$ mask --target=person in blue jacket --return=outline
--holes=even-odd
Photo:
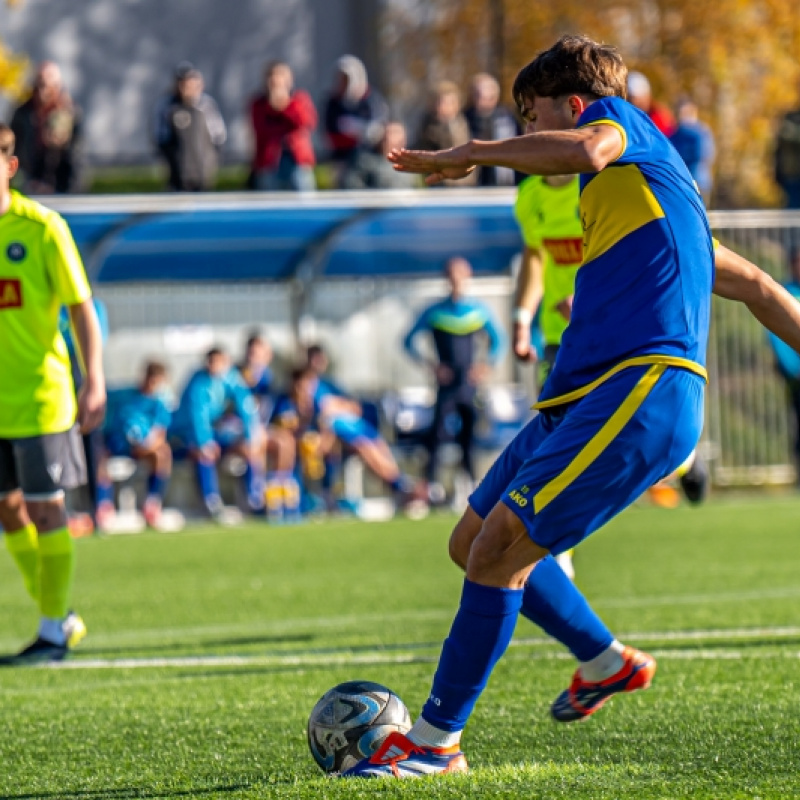
[[[172,421],[171,434],[176,443],[185,446],[196,466],[198,482],[206,509],[212,517],[221,520],[224,508],[220,493],[216,466],[222,456],[229,452],[241,456],[246,462],[244,480],[249,506],[254,513],[261,513],[264,509],[265,438],[254,397],[237,370],[232,368],[229,356],[216,346],[206,353],[206,365],[192,375],[183,391]],[[230,407],[242,426],[230,427],[220,425]]]
[[[472,274],[471,264],[465,258],[455,257],[446,262],[445,272],[450,288],[449,296],[425,309],[418,318],[404,339],[404,348],[411,358],[420,364],[427,365],[433,373],[437,388],[434,417],[427,440],[428,460],[425,478],[431,483],[436,477],[436,456],[439,446],[449,435],[448,426],[455,413],[460,423],[454,437],[462,452],[462,466],[473,485],[476,478],[472,454],[476,416],[475,399],[477,387],[487,378],[492,366],[498,363],[506,349],[506,337],[496,323],[489,308],[482,302],[466,296],[467,286]],[[417,347],[417,336],[424,333],[432,335],[437,360],[427,359]],[[488,339],[488,363],[477,360],[478,343],[482,336]]]
[[[148,526],[158,529],[161,521],[163,500],[172,471],[172,450],[166,436],[171,420],[171,413],[165,393],[167,374],[166,366],[158,361],[150,361],[145,366],[142,380],[137,387],[119,392],[115,402],[113,394],[105,427],[105,444],[110,456],[126,457],[145,462],[149,469],[147,492],[143,513]],[[100,469],[98,479],[97,523],[100,529],[111,527],[115,512],[113,497],[113,486],[104,469]]]

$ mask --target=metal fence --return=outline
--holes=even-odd
[[[258,325],[273,342],[279,369],[295,359],[298,341],[320,340],[330,350],[337,379],[351,390],[375,396],[394,387],[423,384],[427,377],[403,355],[399,343],[417,310],[445,292],[444,281],[430,277],[326,277],[324,271],[312,275],[303,288],[295,281],[265,283],[228,281],[157,283],[97,284],[97,295],[108,304],[111,332],[106,356],[109,379],[116,383],[130,381],[146,355],[158,355],[169,362],[177,385],[197,362],[199,354],[212,342],[222,343],[235,353],[239,351],[249,330]],[[785,388],[775,368],[764,330],[741,305],[714,298],[708,357],[710,383],[707,395],[707,417],[702,447],[709,459],[715,484],[726,486],[788,483],[795,480],[791,441],[792,433]],[[800,212],[711,212],[710,219],[717,239],[754,261],[779,280],[787,279],[789,247],[800,240]],[[491,305],[501,324],[509,331],[513,281],[509,265],[502,274],[475,280],[474,291]],[[531,377],[508,358],[497,371],[495,380],[529,382]],[[477,200],[456,192],[449,201],[456,211],[463,201],[471,208]],[[495,195],[491,202],[511,210],[513,194]],[[374,201],[359,200],[359,208],[372,201],[384,209],[392,200],[376,192]],[[300,214],[313,201],[305,200],[297,206]],[[147,212],[147,199],[139,198],[139,206]],[[213,199],[198,201],[213,209]]]

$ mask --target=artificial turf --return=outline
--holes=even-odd
[[[578,585],[622,639],[656,654],[660,666],[652,690],[618,698],[585,723],[562,726],[549,721],[548,704],[567,684],[575,666],[563,652],[524,620],[479,704],[462,742],[473,771],[465,776],[406,782],[344,781],[324,778],[310,757],[305,740],[305,719],[319,696],[338,682],[359,678],[388,684],[418,714],[457,601],[462,576],[448,561],[446,543],[454,518],[438,515],[421,522],[364,523],[343,519],[274,528],[262,523],[229,530],[197,525],[178,534],[148,534],[79,540],[75,606],[89,625],[89,639],[59,668],[7,668],[0,671],[0,699],[5,734],[0,739],[0,797],[81,800],[143,798],[592,798],[800,798],[800,499],[759,497],[711,502],[702,508],[632,508],[577,550]],[[36,614],[8,557],[0,558],[0,600],[5,611],[0,648],[10,652],[21,646],[36,628]]]

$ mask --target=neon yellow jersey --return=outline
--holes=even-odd
[[[60,306],[78,304],[90,298],[91,292],[79,253],[65,221],[59,214],[13,191],[8,213],[0,217],[0,438],[26,437],[65,431],[74,424],[77,412],[67,347],[59,330]]]
[[[540,317],[540,324],[545,344],[558,345],[568,322],[556,308],[564,300],[574,294],[576,274],[583,258],[583,234],[579,210],[579,180],[577,176],[564,186],[550,186],[541,176],[530,176],[520,184],[514,210],[525,243],[529,248],[541,250],[544,254],[543,273],[543,296]]]

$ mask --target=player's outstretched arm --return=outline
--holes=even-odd
[[[713,291],[719,296],[744,303],[756,319],[767,329],[795,350],[800,352],[800,305],[785,288],[757,266],[727,248],[719,245],[715,255],[715,280]]]
[[[555,175],[598,172],[621,155],[623,146],[622,135],[614,126],[600,124],[577,129],[538,132],[503,140],[493,141],[472,140],[461,146],[439,151],[393,150],[387,157],[397,171],[427,174],[426,183],[430,185],[466,177],[478,166],[493,166],[506,167],[526,174]]]

